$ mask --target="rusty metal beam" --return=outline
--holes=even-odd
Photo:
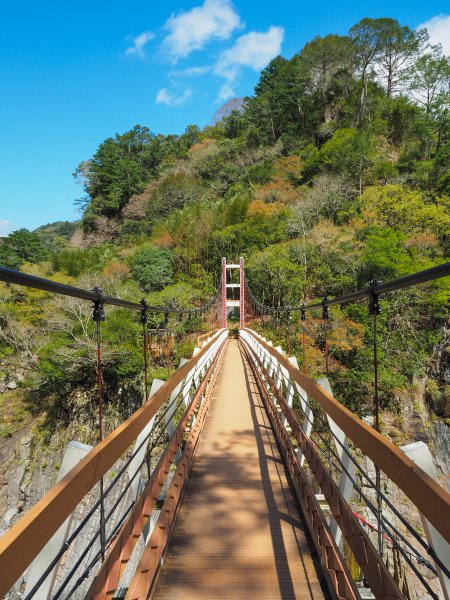
[[[285,356],[276,350],[251,329],[244,329],[250,334],[254,336],[258,343],[282,364],[294,381],[298,384],[319,403],[322,408],[337,424],[363,453],[367,456],[400,488],[424,515],[436,528],[443,537],[450,543],[450,494],[433,479],[428,475],[394,444],[363,421],[335,399],[314,381],[301,372],[290,363]]]
[[[163,404],[173,390],[208,351],[217,339],[217,335],[182,367],[178,369],[168,381],[139,409],[92,450],[59,482],[33,507],[29,510],[23,518],[0,539],[0,597],[5,595],[52,536],[85,496],[129,447],[140,432]]]

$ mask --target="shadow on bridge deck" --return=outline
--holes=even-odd
[[[227,346],[214,392],[210,410],[161,573],[152,598],[160,600],[231,600],[320,599],[325,597],[318,576],[319,569],[313,558],[296,505],[290,490],[285,471],[270,424],[249,368],[241,354],[237,341],[231,340]]]

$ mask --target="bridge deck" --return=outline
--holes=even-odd
[[[159,600],[220,600],[256,599],[260,600],[323,599],[323,594],[318,575],[295,503],[290,490],[276,442],[251,373],[242,356],[237,341],[231,340],[226,348],[205,428],[200,440],[191,475],[179,513],[162,571],[152,598]]]

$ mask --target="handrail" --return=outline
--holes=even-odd
[[[246,332],[255,338],[261,346],[277,359],[282,366],[288,371],[293,380],[297,383],[320,404],[322,408],[348,436],[363,453],[367,456],[406,494],[419,510],[434,526],[445,539],[450,543],[450,494],[425,472],[394,444],[360,419],[328,393],[319,385],[291,364],[286,356],[276,350],[252,330],[245,328]]]
[[[187,425],[198,406],[198,402],[207,389],[211,389],[210,377],[214,381],[217,375],[217,365],[220,358],[221,349],[219,349],[193,398],[179,422],[176,429],[140,495],[130,512],[112,544],[105,559],[91,584],[85,600],[97,600],[102,591],[111,597],[111,592],[116,590],[122,573],[131,557],[135,545],[139,538],[136,534],[140,535],[144,529],[150,517],[151,509],[154,505],[165,480],[165,476],[169,471],[177,453],[179,444],[186,430]]]
[[[139,433],[156,413],[171,393],[215,343],[223,330],[221,330],[193,357],[175,371],[173,375],[146,403],[95,447],[0,539],[0,560],[2,567],[0,574],[0,597],[7,593],[12,586],[83,498],[106,473],[134,441]]]
[[[145,310],[148,312],[180,315],[187,314],[197,314],[211,307],[218,296],[218,294],[203,306],[189,309],[173,309],[166,307],[149,306],[144,301],[137,303],[105,295],[100,290],[88,290],[32,275],[15,270],[0,266],[0,280],[8,283],[37,289],[93,302],[113,305],[141,312]]]
[[[326,298],[319,302],[307,305],[303,305],[292,307],[272,307],[258,302],[247,285],[247,289],[251,298],[257,307],[266,310],[276,313],[280,313],[303,312],[308,310],[322,308],[328,306],[339,304],[345,304],[357,301],[366,298],[372,298],[381,294],[409,287],[415,285],[435,280],[450,275],[450,262],[445,262],[447,263],[384,283],[375,284],[364,289],[330,299]]]

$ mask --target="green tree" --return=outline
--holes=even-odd
[[[245,221],[246,215],[251,199],[251,195],[248,186],[242,183],[237,183],[229,188],[225,196],[225,219],[226,225],[233,225]]]
[[[171,262],[171,254],[169,250],[152,246],[147,246],[136,252],[129,260],[133,277],[144,291],[154,291],[161,290],[172,281],[173,274]]]
[[[407,77],[412,64],[428,39],[426,30],[412,30],[407,26],[402,26],[397,20],[389,18],[364,18],[350,29],[349,35],[353,43],[353,57],[355,66],[360,78],[361,91],[357,121],[360,122],[364,114],[369,90],[367,81],[377,78],[384,83],[387,97],[391,97],[393,93],[399,91]]]
[[[408,189],[401,185],[391,185],[382,186],[371,186],[366,189],[361,197],[361,204],[367,219],[373,219],[392,228],[408,233],[416,231],[430,231],[438,235],[447,235],[450,231],[450,205],[447,199],[433,201],[427,200],[421,191]]]
[[[49,257],[49,252],[42,240],[41,236],[35,232],[31,232],[25,228],[23,228],[13,232],[6,237],[0,239],[0,263],[8,268],[17,269],[25,262],[30,262],[35,263],[44,260]]]
[[[172,171],[162,179],[151,195],[147,205],[146,216],[151,225],[160,219],[165,218],[174,210],[181,208],[186,204],[196,201],[204,200],[208,200],[208,193],[202,181],[182,171]]]
[[[323,165],[333,171],[342,175],[358,184],[360,193],[362,193],[364,174],[368,166],[372,164],[374,160],[375,149],[373,140],[367,132],[363,129],[354,129],[344,128],[337,131],[332,138],[323,145],[320,151],[320,158]]]
[[[410,68],[423,47],[429,39],[426,29],[416,30],[412,30],[407,26],[403,26],[395,19],[384,18],[374,20],[374,27],[379,31],[380,43],[377,64],[379,68],[379,76],[385,84],[387,97],[390,97],[394,92],[398,92],[403,86]]]
[[[116,214],[126,203],[131,196],[142,191],[146,183],[155,175],[157,167],[163,157],[163,136],[156,136],[145,127],[136,125],[132,130],[121,135],[117,134],[114,138],[109,138],[101,144],[91,160],[82,162],[75,171],[74,175],[77,180],[82,182],[85,189],[93,203],[93,208],[103,214],[111,216]]]
[[[182,142],[185,144],[186,148],[189,148],[200,141],[201,131],[197,125],[193,124],[187,126],[184,132],[181,137]]]
[[[424,106],[426,113],[430,114],[435,106],[447,100],[443,97],[449,93],[450,85],[450,59],[442,54],[441,46],[432,46],[432,52],[420,55],[410,72],[409,87],[413,95],[417,102]]]
[[[228,116],[223,119],[224,134],[228,138],[232,139],[240,137],[245,131],[248,125],[246,117],[242,112],[243,111],[233,110]]]
[[[115,258],[116,255],[114,246],[106,244],[100,244],[89,249],[73,248],[66,248],[52,255],[52,263],[54,270],[63,272],[72,277],[79,277],[82,273],[100,271],[105,267],[108,262]]]
[[[326,122],[330,121],[332,117],[332,103],[335,98],[335,94],[338,78],[347,78],[347,73],[351,66],[351,43],[348,37],[344,37],[330,34],[323,38],[319,36],[315,37],[312,41],[307,43],[302,50],[299,57],[304,64],[309,74],[308,90],[310,94],[318,93],[322,106],[323,113],[322,120]]]
[[[374,225],[361,231],[360,238],[364,243],[364,249],[362,255],[362,265],[359,277],[359,286],[367,285],[367,282],[372,279],[376,279],[380,281],[387,281],[408,273],[411,265],[411,261],[405,249],[404,243],[406,239],[406,234],[389,227],[382,227]]]
[[[246,265],[246,271],[251,288],[258,298],[262,301],[272,306],[282,306],[290,302],[295,302],[298,296],[299,290],[303,289],[304,285],[303,277],[304,273],[302,268],[290,260],[289,248],[289,244],[277,244],[251,256]]]
[[[295,107],[292,96],[292,66],[290,61],[277,55],[261,73],[260,79],[255,88],[255,97],[248,99],[246,112],[250,123],[260,133],[263,143],[272,143],[291,126],[295,125]]]
[[[361,88],[359,106],[357,117],[357,123],[361,120],[364,113],[365,106],[368,93],[368,81],[371,77],[371,70],[380,51],[381,46],[380,29],[375,19],[365,18],[350,28],[349,35],[353,43],[353,58],[356,70],[359,74]]]
[[[450,196],[450,172],[449,168],[450,160],[450,141],[449,141],[440,147],[435,157],[433,171],[433,176],[437,190]]]

